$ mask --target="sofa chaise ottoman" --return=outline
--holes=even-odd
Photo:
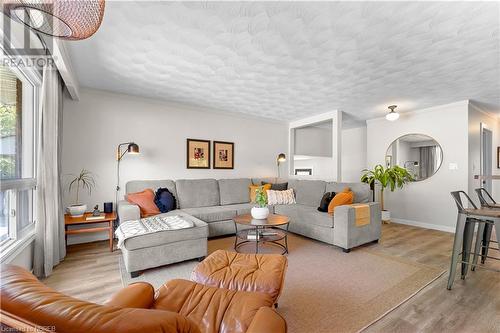
[[[188,220],[193,222],[194,227],[190,228],[174,230],[167,230],[135,236],[125,239],[120,249],[121,249],[126,270],[130,273],[132,278],[137,277],[142,270],[192,259],[197,259],[206,257],[207,253],[207,247],[208,227],[206,223],[188,214],[178,211],[174,211],[159,215],[160,216],[177,215]]]

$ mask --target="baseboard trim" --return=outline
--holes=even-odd
[[[410,220],[404,219],[395,218],[391,218],[391,221],[395,223],[413,226],[417,227],[422,228],[437,230],[451,233],[455,233],[455,228],[450,226],[446,226],[433,224]]]

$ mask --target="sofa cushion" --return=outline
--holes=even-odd
[[[173,196],[177,199],[176,184],[173,180],[134,180],[126,183],[126,193],[130,193],[143,191],[144,189],[151,188],[155,193],[158,188],[167,188],[171,192]],[[178,203],[178,199],[177,202],[177,208],[179,208]]]
[[[342,191],[345,187],[349,187],[354,194],[354,198],[353,203],[366,203],[372,201],[372,192],[369,185],[365,183],[346,183],[332,182],[328,182],[326,186],[326,192],[334,192],[338,193]]]
[[[325,192],[326,186],[326,182],[321,180],[298,180],[294,179],[289,181],[288,186],[289,189],[292,188],[295,194],[296,203],[313,207],[318,207],[321,201],[322,197]]]
[[[290,219],[290,224],[310,224],[329,228],[333,228],[333,218],[330,214],[317,211],[317,207],[312,207],[304,205],[298,204],[294,204],[290,205],[275,205],[274,210],[275,214],[280,214],[288,216]]]
[[[240,179],[222,179],[218,180],[219,189],[220,193],[220,204],[223,205],[246,203],[250,202],[249,193],[249,186],[252,184],[250,178],[242,178]]]
[[[255,207],[255,204],[249,203],[241,203],[243,204],[238,204],[228,205],[224,206],[225,208],[232,209],[236,210],[236,214],[239,215],[250,214],[253,207]]]
[[[203,221],[208,223],[221,221],[230,220],[237,215],[237,209],[230,206],[220,206],[202,207],[188,208],[182,209],[182,211],[199,219]]]
[[[166,188],[176,197],[176,188],[174,180],[134,180],[126,183],[126,193],[138,192],[148,188],[152,188],[155,192],[158,188]]]
[[[220,203],[219,189],[217,180],[213,179],[182,179],[176,181],[177,197],[180,209],[199,207],[218,206]]]
[[[150,248],[156,246],[187,240],[196,239],[206,239],[208,236],[208,227],[206,223],[179,210],[175,210],[164,214],[158,215],[159,216],[169,216],[178,215],[193,222],[195,226],[191,228],[172,230],[166,230],[158,232],[140,235],[128,238],[124,241],[123,246],[128,250],[132,250],[144,248]]]
[[[287,182],[287,179],[285,178],[267,177],[263,177],[265,178],[252,178],[252,183],[255,185],[260,185],[263,183],[270,184],[279,183],[283,183]]]

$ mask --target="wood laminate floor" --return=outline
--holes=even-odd
[[[466,280],[461,280],[458,276],[451,291],[446,290],[447,274],[443,275],[406,302],[366,329],[365,332],[468,332],[485,332],[500,333],[500,273],[479,269],[475,272],[470,272]],[[118,264],[120,251],[109,252],[107,241],[68,246],[66,259],[56,267],[52,275],[43,282],[55,289],[72,296],[101,304],[112,294],[122,288]],[[453,239],[453,234],[438,231],[418,228],[397,224],[383,225],[382,240],[372,249],[448,270]],[[499,265],[490,259],[488,266],[498,269]],[[491,254],[498,256],[497,251],[491,251]]]

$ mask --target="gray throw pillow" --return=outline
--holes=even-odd
[[[283,191],[288,189],[288,183],[274,183],[272,184],[271,185],[271,190],[279,191]],[[267,183],[263,182],[262,181],[262,185],[264,185]]]

